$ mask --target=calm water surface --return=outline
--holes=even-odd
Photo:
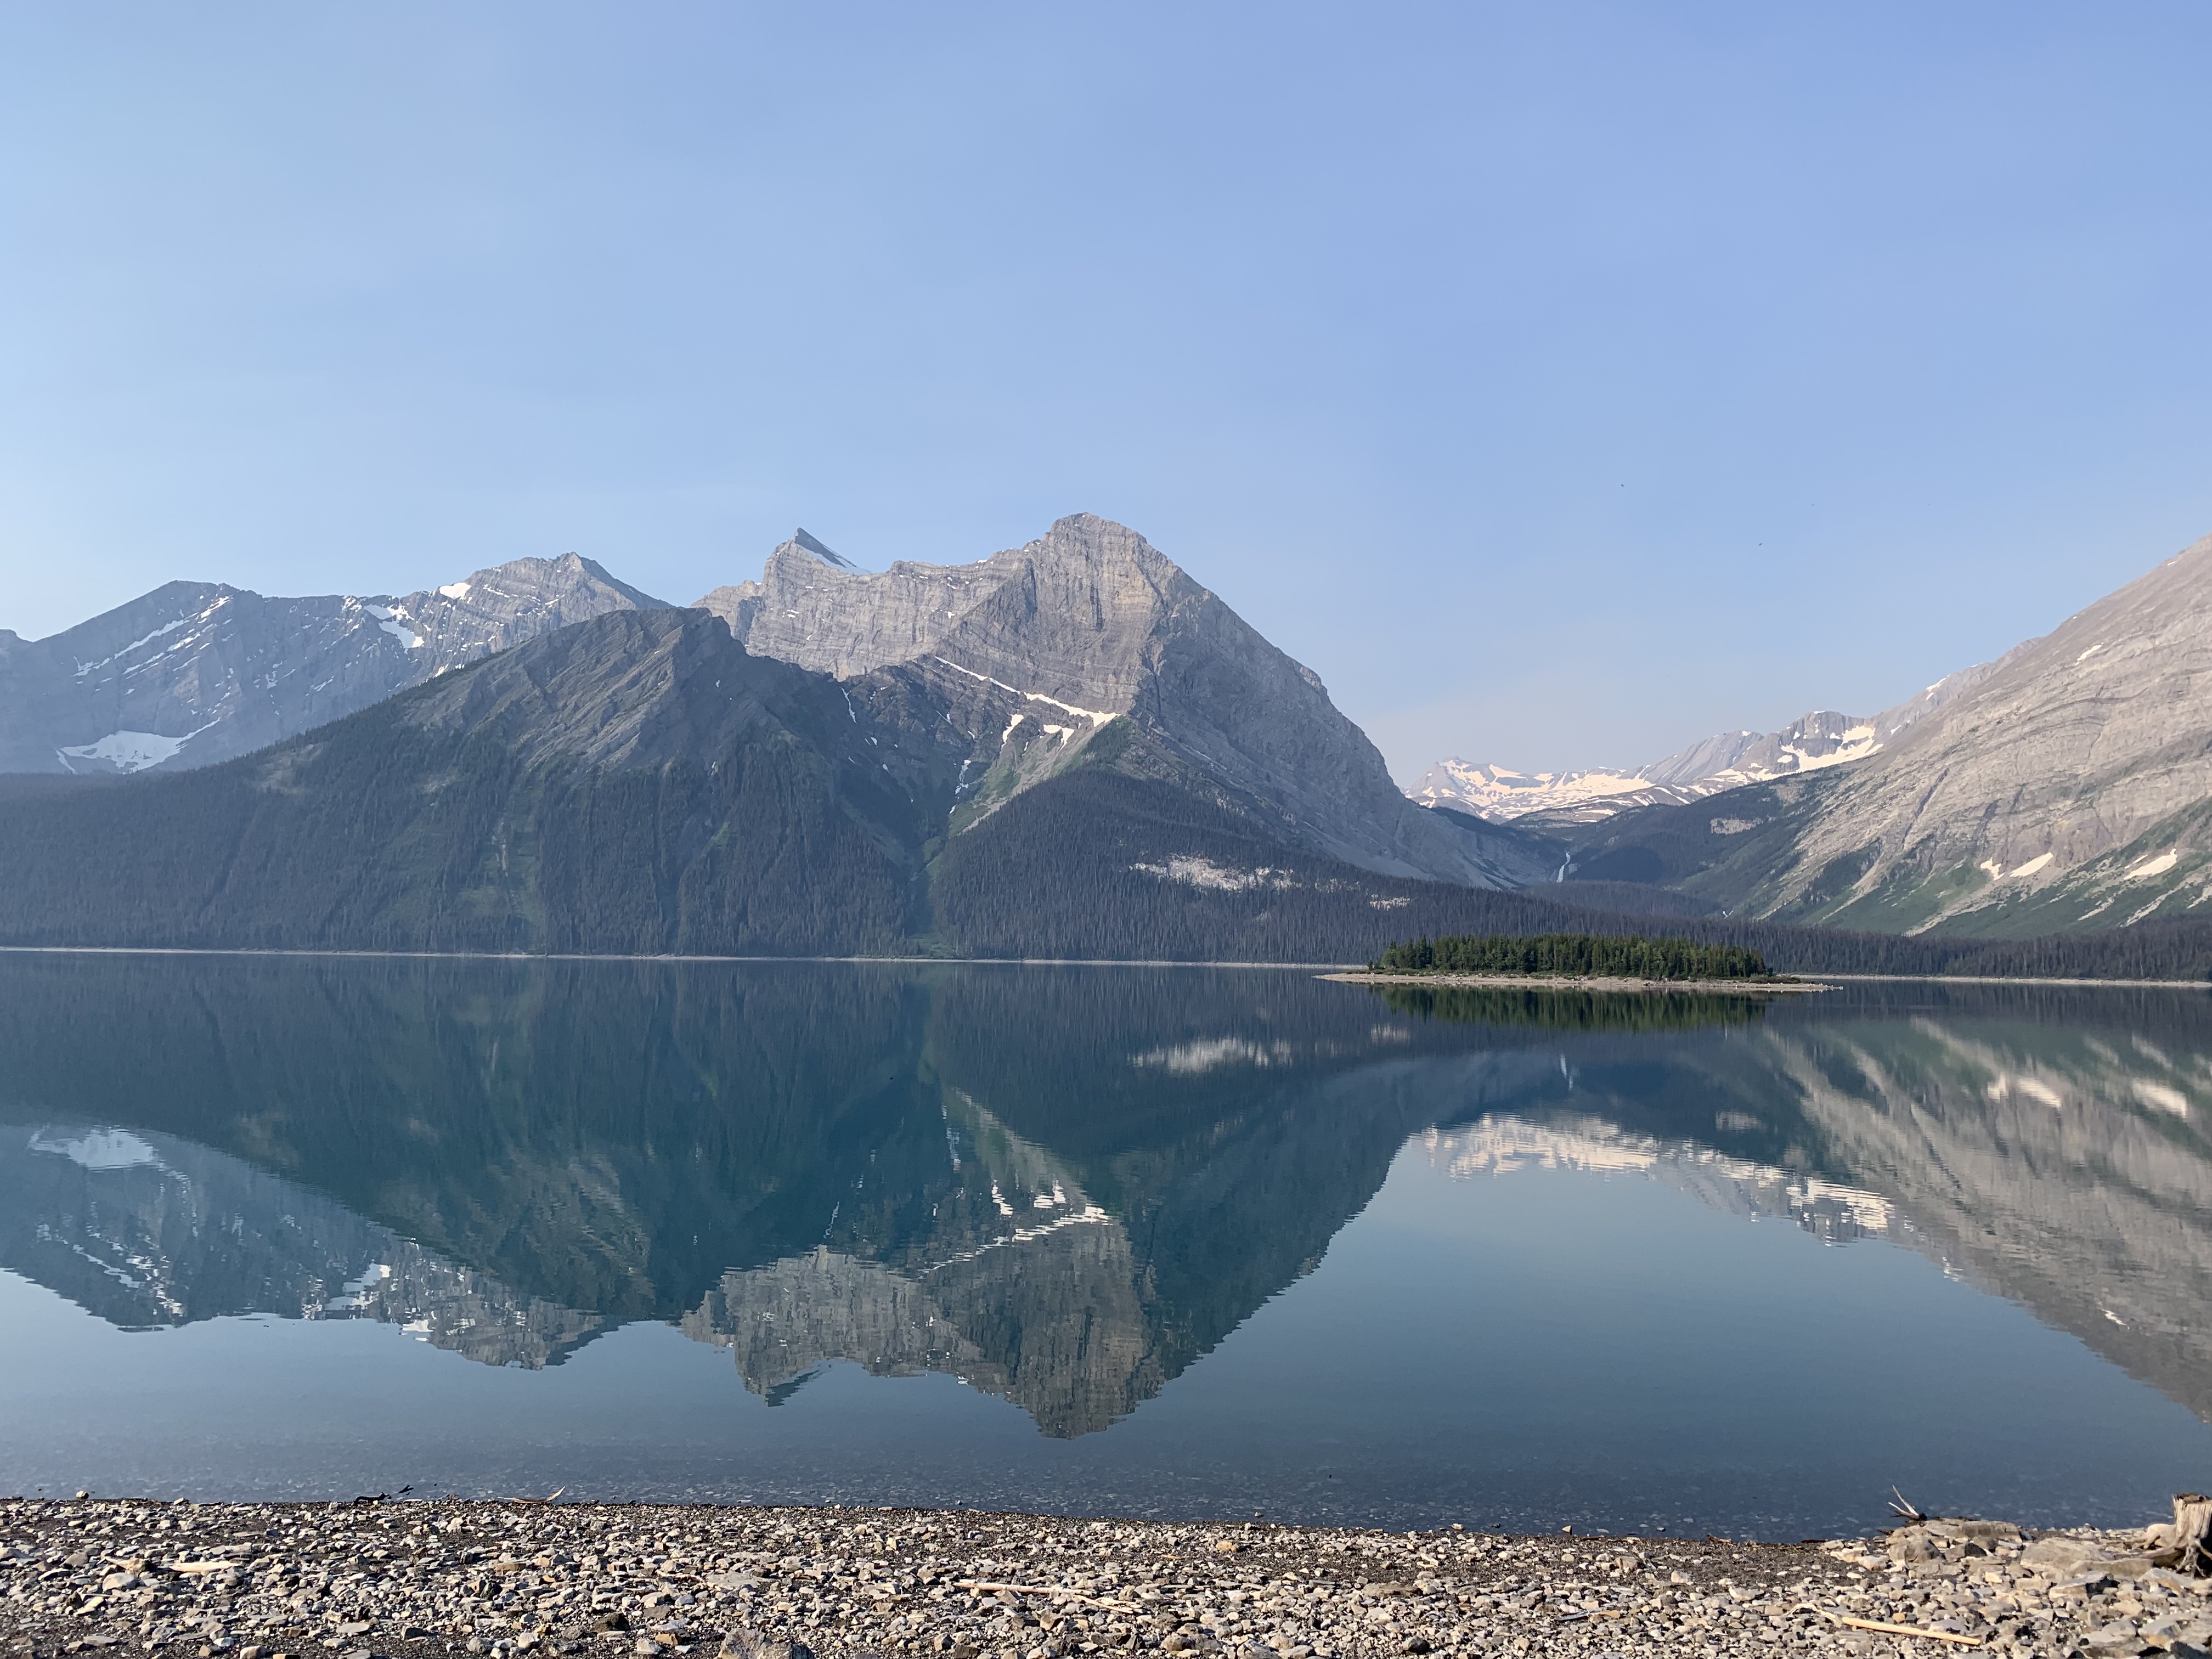
[[[1783,1003],[1370,991],[1288,971],[14,956],[0,956],[0,1490],[213,1497],[488,1494],[971,1504],[1107,1513],[1801,1537],[1872,1524],[1895,1482],[1925,1509],[2069,1521],[2141,1521],[2212,1469],[2212,1002],[2204,993],[1865,987]]]

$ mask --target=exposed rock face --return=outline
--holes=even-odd
[[[1659,809],[1613,821],[1577,855],[1577,868],[1617,865],[1642,847],[1667,880],[1740,912],[1866,929],[2031,934],[2191,916],[2212,896],[2212,537],[2037,639],[1976,672],[1964,692],[1942,702],[1869,758],[1826,776],[1759,786],[1690,809]]]
[[[520,559],[434,589],[403,596],[272,598],[218,584],[174,582],[69,630],[33,642],[0,635],[0,771],[106,774],[192,768],[228,759],[355,712],[408,687],[541,634],[614,611],[662,607],[662,603],[617,580],[594,562],[573,554],[557,559]]]
[[[2013,929],[2119,924],[2187,914],[2212,896],[2212,538],[2208,538],[2002,660],[1973,691],[1917,726],[1875,763],[1856,769],[1821,797],[1790,866],[1775,881],[1775,898],[1785,902],[1833,859],[1862,857],[1866,867],[1832,907],[1835,915],[1920,927],[1953,919]]]
[[[1451,758],[1437,763],[1407,793],[1426,805],[1454,807],[1495,822],[1527,818],[1528,828],[1547,829],[1596,823],[1620,812],[1654,805],[1681,805],[1739,787],[1826,769],[1865,757],[1893,742],[1907,727],[1969,690],[1999,666],[1989,663],[1948,676],[1905,702],[1870,717],[1814,710],[1774,733],[1744,731],[1717,734],[1644,766],[1532,774]]]
[[[1423,876],[1475,885],[1516,885],[1551,877],[1548,855],[1515,837],[1488,836],[1408,804],[1391,783],[1378,750],[1331,702],[1319,678],[1261,637],[1225,605],[1132,531],[1088,514],[1060,520],[1045,538],[970,566],[939,567],[902,562],[879,574],[831,565],[794,540],[775,549],[760,580],[716,589],[698,603],[724,618],[747,650],[849,679],[893,670],[970,708],[978,722],[964,730],[975,772],[1001,771],[994,788],[975,777],[963,781],[969,822],[1023,788],[1079,761],[1115,722],[1126,722],[1142,740],[1131,769],[1166,773],[1273,826],[1297,844],[1380,873]],[[1009,744],[1018,745],[1018,765],[1001,769]],[[987,729],[985,712],[1005,724]]]

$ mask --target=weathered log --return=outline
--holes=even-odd
[[[2173,1497],[2175,1546],[2180,1553],[2176,1570],[2195,1577],[2212,1576],[2212,1497],[2186,1492]]]

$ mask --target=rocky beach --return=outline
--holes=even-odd
[[[430,1656],[723,1654],[755,1659],[942,1654],[948,1659],[1058,1659],[1141,1650],[1242,1659],[1377,1659],[1402,1655],[1868,1655],[2198,1656],[2212,1644],[2212,1581],[2173,1571],[2163,1530],[2032,1532],[1997,1522],[1925,1520],[1873,1539],[1786,1545],[1638,1537],[1493,1536],[1452,1529],[1401,1534],[1252,1524],[1172,1524],[948,1511],[370,1500],[325,1504],[228,1504],[81,1499],[0,1503],[0,1651],[40,1657],[112,1648],[199,1659],[430,1659]]]

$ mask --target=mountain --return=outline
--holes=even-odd
[[[1423,805],[1456,808],[1496,823],[1526,819],[1522,827],[1540,831],[1598,823],[1619,812],[1656,805],[1681,805],[1745,785],[1810,772],[1860,759],[1891,744],[1911,725],[1982,682],[1997,665],[1988,663],[1947,677],[1906,701],[1871,717],[1814,710],[1773,733],[1742,731],[1717,734],[1641,767],[1532,774],[1449,757],[1430,768],[1407,793]]]
[[[2192,918],[2212,895],[2212,538],[2205,538],[2039,639],[2015,648],[1864,760],[1819,775],[1757,784],[1689,806],[1655,806],[1622,814],[1576,836],[1575,873],[1592,879],[1659,881],[1744,915],[1868,929],[2020,936]]]
[[[572,553],[559,559],[519,559],[434,589],[401,596],[271,598],[223,585],[175,581],[64,632],[30,642],[0,630],[0,771],[112,775],[179,770],[232,758],[365,708],[398,691],[550,630],[614,611],[663,608],[663,603],[616,580],[594,562]]]
[[[1668,908],[1667,931],[1758,950],[1788,970],[2198,974],[2212,927],[2186,922],[2062,948],[2035,941],[2002,957],[1874,934],[1817,933],[1702,913],[1721,903],[1626,904],[1620,895],[1670,877],[1649,849],[1580,853],[1576,880],[1509,891],[1382,872],[1320,850],[1391,819],[1362,795],[1310,834],[1285,803],[1334,798],[1293,745],[1273,771],[1247,751],[1218,767],[1227,738],[1192,739],[1203,725],[1256,745],[1266,707],[1240,716],[1220,688],[1244,686],[1234,653],[1209,659],[1158,616],[1127,714],[1109,713],[1074,668],[1039,690],[936,652],[840,677],[750,652],[707,609],[616,610],[460,667],[334,723],[219,765],[126,777],[0,776],[0,945],[742,955],[960,955],[1020,957],[1337,962],[1368,960],[1391,939],[1449,933],[1649,932]],[[1431,825],[1465,845],[1542,848],[1541,871],[1559,847],[1390,797],[1412,848]],[[1287,665],[1204,597],[1177,601],[1249,653],[1252,675]],[[1374,752],[1316,696],[1291,712],[1363,765]],[[1864,763],[1778,786],[1801,788],[1864,769]]]
[[[745,651],[720,617],[704,610],[615,611],[463,667],[337,722],[228,763],[167,776],[0,780],[0,941],[18,944],[846,955],[917,951],[1358,960],[1398,932],[1565,928],[1587,914],[1521,895],[1381,874],[1291,845],[1283,826],[1198,775],[1151,726],[1116,715],[1081,733],[1030,716],[1037,696],[964,674],[902,665],[844,680]]]
[[[949,708],[970,750],[963,761],[956,830],[1108,746],[1120,771],[1164,781],[1246,819],[1270,839],[1380,874],[1420,877],[1478,886],[1516,886],[1550,878],[1558,864],[1547,846],[1411,805],[1392,784],[1378,750],[1334,705],[1319,678],[1279,650],[1133,531],[1091,514],[1060,519],[1044,538],[969,566],[933,566],[902,562],[879,574],[857,570],[806,537],[777,547],[759,580],[715,589],[697,603],[726,621],[745,649],[848,681],[886,671]]]
[[[878,734],[832,680],[744,653],[719,620],[697,610],[617,611],[538,637],[307,734],[227,763],[179,775],[0,790],[0,841],[17,876],[0,899],[0,933],[28,943],[118,942],[496,950],[898,950],[906,938],[923,828],[914,789],[927,793],[926,765],[896,781],[878,757]]]

